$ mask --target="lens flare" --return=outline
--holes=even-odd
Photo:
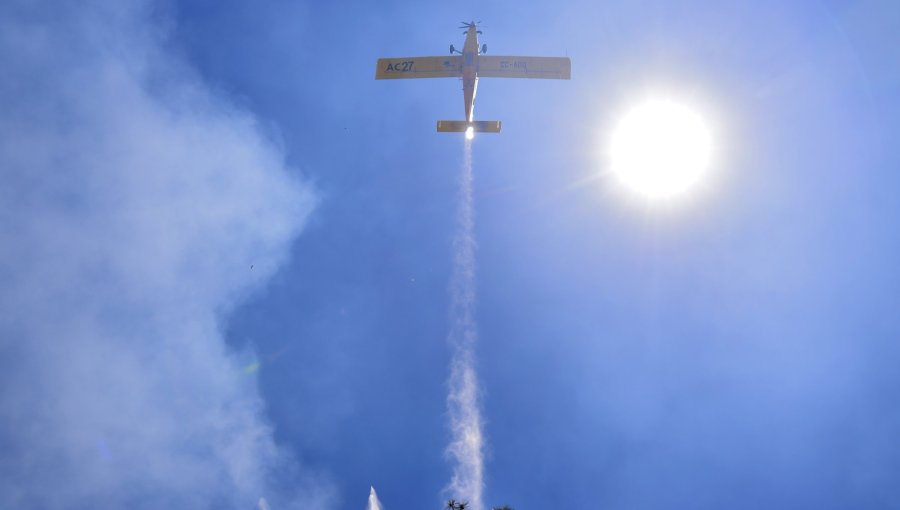
[[[474,137],[474,130],[473,126],[469,126],[465,131],[465,135],[467,140],[472,140]]]

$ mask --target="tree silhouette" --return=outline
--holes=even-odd
[[[454,499],[450,499],[447,503],[446,510],[466,510],[467,506],[468,506],[468,502],[458,502]]]

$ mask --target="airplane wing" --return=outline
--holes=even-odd
[[[376,79],[434,78],[449,77],[462,77],[462,56],[450,56],[411,57],[407,58],[382,58],[377,60]]]
[[[571,73],[571,60],[566,57],[533,57],[511,56],[490,56],[484,55],[478,57],[478,64],[477,77],[521,78],[570,79]]]

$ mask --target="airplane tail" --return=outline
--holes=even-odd
[[[472,121],[474,122],[458,121],[443,120],[441,121],[437,121],[437,132],[465,132],[470,127],[472,127],[474,132],[499,133],[501,130],[501,121]]]

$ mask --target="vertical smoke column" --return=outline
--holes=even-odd
[[[367,510],[382,510],[382,507],[378,498],[375,490],[373,486],[370,486],[370,494],[368,500]]]
[[[482,510],[483,472],[483,444],[482,421],[479,406],[479,386],[474,364],[474,346],[477,336],[477,331],[474,317],[475,301],[475,258],[474,217],[472,187],[473,175],[472,166],[471,141],[466,139],[463,166],[459,186],[459,202],[457,214],[457,229],[453,243],[454,257],[450,289],[451,307],[450,311],[451,327],[449,341],[452,352],[451,371],[449,381],[448,409],[452,440],[445,453],[454,464],[452,478],[446,490],[451,497],[468,502],[471,510]]]

